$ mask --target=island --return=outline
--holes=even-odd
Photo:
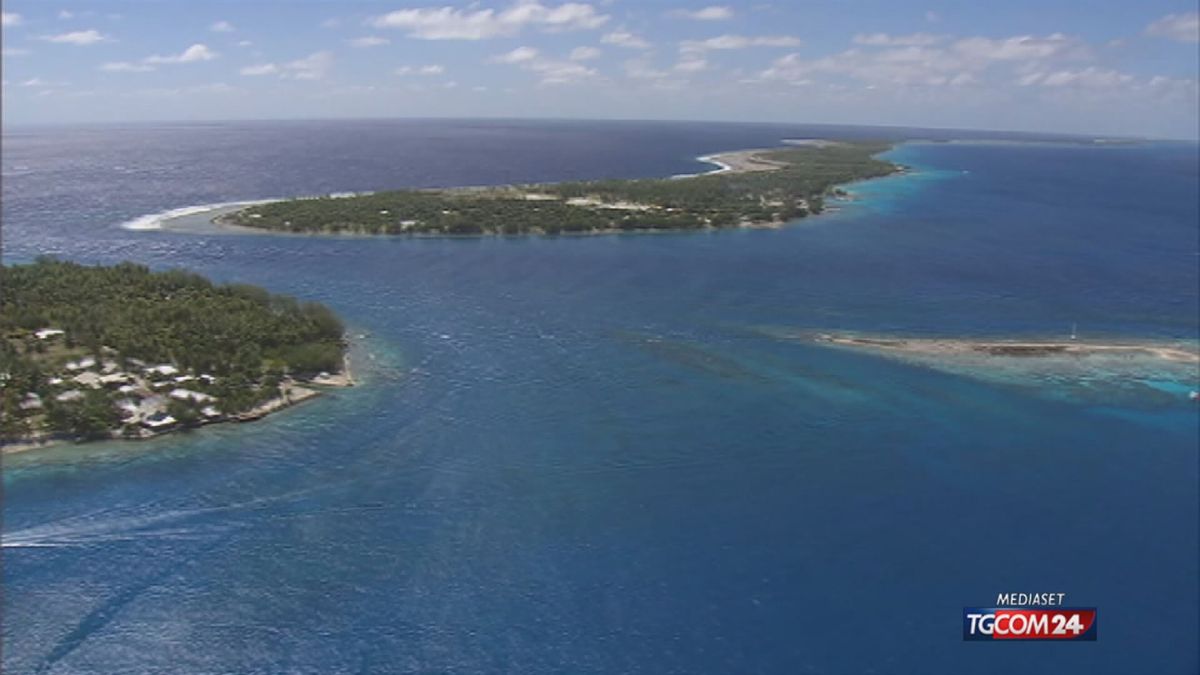
[[[661,179],[620,179],[490,187],[387,191],[356,195],[303,198],[252,204],[217,215],[213,223],[286,233],[396,235],[580,234],[779,226],[785,222],[823,212],[827,196],[847,196],[839,185],[901,172],[905,167],[875,157],[892,147],[887,142],[794,140],[787,147],[724,153],[701,158],[721,168],[705,174]]]
[[[246,284],[217,285],[198,275],[180,270],[155,272],[141,265],[87,266],[44,257],[28,265],[0,266],[0,450],[12,452],[57,442],[121,438],[138,440],[214,422],[251,420],[319,394],[320,386],[350,386],[343,324],[333,312],[321,304],[301,301]]]

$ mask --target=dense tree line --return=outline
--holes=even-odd
[[[244,284],[216,285],[199,275],[179,270],[156,272],[131,262],[109,267],[91,267],[43,258],[30,265],[0,267],[0,329],[6,334],[51,326],[65,330],[68,345],[81,345],[98,355],[102,344],[127,357],[176,363],[185,368],[228,375],[237,370],[254,371],[272,363],[291,371],[304,373],[340,369],[343,325],[330,309],[318,303],[303,302]]]
[[[766,158],[786,165],[779,170],[707,175],[683,179],[608,180],[482,189],[388,191],[345,198],[297,199],[254,206],[225,216],[226,223],[292,232],[391,234],[507,234],[715,228],[786,221],[821,211],[824,196],[840,184],[890,174],[898,167],[873,156],[889,148],[888,144],[859,142],[789,148],[763,154]],[[613,208],[624,202],[649,208]],[[548,199],[525,198],[531,194]]]

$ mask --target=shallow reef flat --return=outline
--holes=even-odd
[[[1034,392],[1043,397],[1099,405],[1125,405],[1139,409],[1162,409],[1195,403],[1200,385],[1200,350],[1194,342],[1155,340],[1099,340],[920,338],[880,334],[838,333],[768,329],[763,331],[775,338],[861,353]]]
[[[978,355],[997,357],[1030,358],[1054,356],[1084,357],[1103,356],[1148,357],[1183,363],[1200,364],[1200,352],[1177,343],[1143,342],[1103,342],[1072,340],[1068,341],[1014,340],[978,340],[931,338],[888,338],[820,333],[812,336],[813,341],[849,347],[937,356]]]

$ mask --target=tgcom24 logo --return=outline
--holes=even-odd
[[[1015,641],[1030,640],[1095,641],[1097,637],[1097,611],[1095,607],[1062,607],[1066,593],[1000,593],[995,608],[966,607],[963,611],[963,641]]]

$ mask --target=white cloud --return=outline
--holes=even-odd
[[[702,56],[694,55],[686,55],[675,64],[674,70],[681,72],[698,72],[707,69],[708,65],[707,61]]]
[[[1145,85],[1146,90],[1164,100],[1176,100],[1195,107],[1200,93],[1200,82],[1196,79],[1187,79],[1171,78],[1163,76],[1154,76]]]
[[[8,12],[0,12],[0,26],[5,27],[20,25],[22,22],[22,18],[20,14]]]
[[[489,61],[496,63],[515,65],[522,69],[538,74],[542,85],[551,85],[570,84],[594,77],[597,73],[594,69],[587,67],[576,61],[567,61],[551,59],[542,57],[539,51],[531,47],[522,46],[505,53],[492,57]]]
[[[237,43],[237,46],[242,47],[249,47],[253,45],[253,42],[249,40],[242,40]]]
[[[649,80],[660,80],[669,77],[671,73],[651,67],[645,59],[632,59],[624,62],[624,68],[627,76],[634,79]]]
[[[230,22],[223,20],[219,20],[210,25],[210,31],[217,32],[226,33],[235,31],[235,27]]]
[[[108,41],[110,38],[93,29],[69,32],[55,35],[44,36],[40,39],[53,43],[68,44],[80,46],[86,46]]]
[[[389,44],[391,42],[386,38],[375,36],[364,36],[349,40],[350,45],[357,48],[367,48]]]
[[[945,46],[926,44],[929,40],[914,36],[897,36],[877,35],[859,36],[857,42],[879,48],[861,49],[855,48],[820,58],[806,60],[797,54],[790,54],[777,60],[759,75],[759,79],[804,84],[812,83],[814,77],[823,75],[860,81],[870,87],[929,87],[974,85],[983,81],[984,75],[994,70],[1008,71],[1009,75],[1028,76],[1032,73],[1066,72],[1061,62],[1090,59],[1091,53],[1086,44],[1076,38],[1057,33],[1042,37],[1026,35],[1000,39],[973,37],[961,39]],[[1096,77],[1095,72],[1079,76],[1088,82]],[[1042,80],[1032,77],[1028,83]]]
[[[1017,83],[1023,86],[1039,85],[1045,87],[1073,87],[1103,89],[1109,89],[1121,87],[1133,83],[1135,78],[1131,75],[1114,70],[1089,67],[1081,70],[1062,70],[1051,72],[1037,72],[1022,77]]]
[[[24,56],[30,54],[30,50],[22,48],[12,48],[4,47],[0,52],[0,56],[7,57],[15,57]]]
[[[66,20],[77,19],[87,17],[93,17],[98,15],[98,11],[90,10],[78,11],[65,8],[56,11],[55,16],[60,20]],[[119,15],[109,15],[110,18]]]
[[[602,53],[599,49],[593,47],[581,46],[571,50],[569,57],[571,61],[583,61],[595,59],[600,57]]]
[[[806,60],[793,53],[780,58],[761,74],[762,79],[789,82],[795,84],[811,84],[815,75],[828,75],[851,78],[876,86],[938,86],[952,84],[958,85],[972,83],[972,79],[958,76],[967,74],[959,59],[947,55],[939,50],[915,47],[866,52],[855,49],[816,59]]]
[[[956,52],[967,58],[985,61],[1017,61],[1043,59],[1053,57],[1062,57],[1085,58],[1089,53],[1085,44],[1076,38],[1059,33],[1055,33],[1044,37],[1025,35],[1002,39],[975,37],[959,40],[952,46]]]
[[[619,30],[603,35],[600,42],[630,49],[649,49],[651,46],[647,41],[629,32],[623,30]]]
[[[1145,30],[1146,34],[1170,39],[1182,42],[1200,42],[1200,13],[1192,12],[1193,13],[1175,14],[1167,15],[1151,23]]]
[[[333,54],[328,51],[320,51],[303,58],[286,63],[281,66],[284,77],[301,80],[318,80],[324,78],[333,65]]]
[[[142,63],[138,63],[121,61],[119,62],[108,62],[101,65],[98,69],[105,72],[147,72],[155,70],[153,66]]]
[[[570,2],[556,6],[544,5],[538,0],[520,0],[508,8],[500,11],[491,8],[465,10],[447,6],[397,10],[373,19],[371,24],[378,28],[395,28],[405,30],[410,37],[429,40],[475,40],[516,35],[528,26],[548,30],[596,29],[608,21],[608,16],[600,14],[589,4]]]
[[[308,80],[317,80],[322,79],[327,75],[333,64],[333,54],[328,51],[319,51],[303,58],[281,64],[271,63],[263,63],[244,67],[239,70],[239,74],[246,76],[260,76],[277,75],[285,79]]]
[[[801,39],[791,36],[765,36],[751,37],[736,35],[723,35],[703,40],[688,40],[680,43],[680,50],[684,52],[701,52],[709,50],[728,50],[743,49],[753,47],[795,47],[802,44]]]
[[[853,42],[860,45],[871,46],[928,46],[936,44],[945,39],[941,36],[925,33],[917,33],[906,35],[891,35],[884,33],[875,33],[873,34],[858,34],[853,37]]]
[[[570,84],[593,77],[598,73],[594,70],[576,62],[545,60],[536,60],[523,67],[539,74],[541,78],[541,84],[549,85]]]
[[[538,57],[539,53],[537,49],[525,46],[521,46],[503,54],[494,56],[490,60],[497,63],[502,63],[513,64],[531,61]]]
[[[443,74],[445,70],[444,66],[436,64],[421,66],[402,66],[395,69],[395,74],[400,75],[410,75],[433,76]]]
[[[281,71],[275,63],[265,63],[248,66],[241,68],[239,73],[244,76],[261,76],[277,74]]]
[[[59,89],[70,86],[71,82],[61,81],[50,81],[44,80],[40,77],[36,76],[19,82],[19,86],[27,88],[39,88],[44,90]],[[51,92],[48,91],[43,91],[38,93],[43,96]]]
[[[238,89],[223,82],[169,88],[152,88],[136,90],[132,93],[138,96],[170,99],[190,95],[227,94],[237,92]]]
[[[178,55],[153,55],[143,60],[143,63],[150,64],[171,64],[190,63],[208,61],[217,58],[218,54],[209,49],[206,45],[198,43],[190,46]]]
[[[734,12],[730,7],[724,6],[709,6],[695,10],[691,10],[681,9],[670,12],[671,15],[694,20],[707,21],[713,21],[728,20],[734,16]]]
[[[926,11],[924,16],[927,22],[936,23],[940,21],[941,17],[939,13],[935,11]]]

